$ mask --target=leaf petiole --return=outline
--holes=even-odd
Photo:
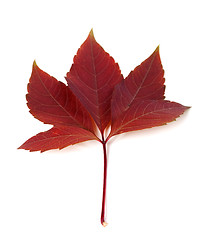
[[[107,176],[107,160],[106,143],[107,143],[104,139],[103,134],[102,136],[102,143],[103,147],[104,161],[104,167],[103,184],[103,193],[102,202],[101,219],[101,224],[105,227],[107,226],[107,222],[105,220],[106,203],[106,192]]]

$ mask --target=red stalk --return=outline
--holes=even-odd
[[[103,185],[103,194],[102,203],[101,220],[101,224],[105,227],[107,226],[107,222],[105,221],[106,201],[106,193],[107,171],[107,161],[106,144],[106,140],[105,142],[103,135],[102,138],[103,151],[104,155],[104,168]]]

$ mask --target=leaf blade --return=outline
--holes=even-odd
[[[164,75],[164,71],[162,66],[160,57],[159,52],[159,47],[157,47],[155,51],[144,61],[132,71],[131,71],[129,75],[115,87],[112,98],[112,119],[115,119],[121,114],[129,108],[133,101],[149,99],[153,100],[157,100],[164,99],[165,86],[164,83],[165,82]]]
[[[58,125],[62,125],[84,127],[84,128],[93,132],[94,127],[89,114],[83,107],[78,100],[73,94],[69,88],[64,84],[40,69],[34,60],[31,77],[28,85],[27,104],[32,115],[39,120],[47,124]]]
[[[29,139],[19,147],[19,149],[23,149],[31,151],[40,151],[42,152],[47,151],[53,149],[62,149],[68,146],[78,143],[90,140],[98,140],[98,138],[92,133],[82,128],[75,127],[71,127],[57,126],[58,127],[54,127],[47,131],[43,132],[40,133],[34,136]]]
[[[74,58],[74,62],[69,72],[67,73],[66,78],[68,84],[70,88],[90,114],[96,123],[102,133],[108,124],[109,124],[111,116],[111,99],[114,86],[123,79],[118,65],[110,55],[104,51],[104,49],[97,43],[91,30],[90,34],[86,40],[81,46]]]
[[[181,115],[186,110],[189,108],[178,103],[164,100],[145,100],[143,101],[138,101],[133,103],[130,108],[126,111],[117,119],[112,124],[111,132],[109,136],[109,138],[115,135],[131,131],[141,130],[144,129],[163,125],[173,121]]]

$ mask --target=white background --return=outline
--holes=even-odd
[[[0,183],[0,240],[31,240],[98,239],[157,240],[202,240],[202,155],[201,151],[202,117],[202,72],[202,45],[201,26],[202,22],[201,1],[177,1],[143,1],[109,1],[75,1],[55,1],[3,0],[0,4],[0,110],[1,132]],[[107,200],[107,216],[108,226],[104,229],[100,223],[100,218],[102,191],[103,163],[102,146],[97,142],[88,142],[59,150],[48,151],[42,154],[16,149],[26,140],[37,133],[51,128],[36,120],[28,111],[25,98],[27,84],[31,73],[32,64],[35,59],[40,68],[62,81],[72,63],[74,55],[87,36],[92,26],[96,39],[103,47],[119,64],[123,74],[125,76],[152,53],[159,44],[161,57],[166,76],[166,99],[193,107],[176,121],[165,126],[123,135],[115,138],[109,143],[109,158]]]

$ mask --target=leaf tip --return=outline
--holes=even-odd
[[[93,28],[90,30],[89,37],[94,38],[94,35]]]
[[[160,44],[156,47],[155,52],[159,52]]]
[[[188,110],[192,107],[190,106],[184,106],[185,110],[184,111]]]
[[[37,66],[36,61],[35,59],[33,62],[33,66]]]
[[[36,60],[34,60],[33,62],[32,69],[33,67],[33,71],[34,69],[38,68],[38,66],[36,62]]]
[[[18,150],[22,149],[26,150],[26,147],[25,149],[24,144],[21,145],[21,146],[16,149]]]

